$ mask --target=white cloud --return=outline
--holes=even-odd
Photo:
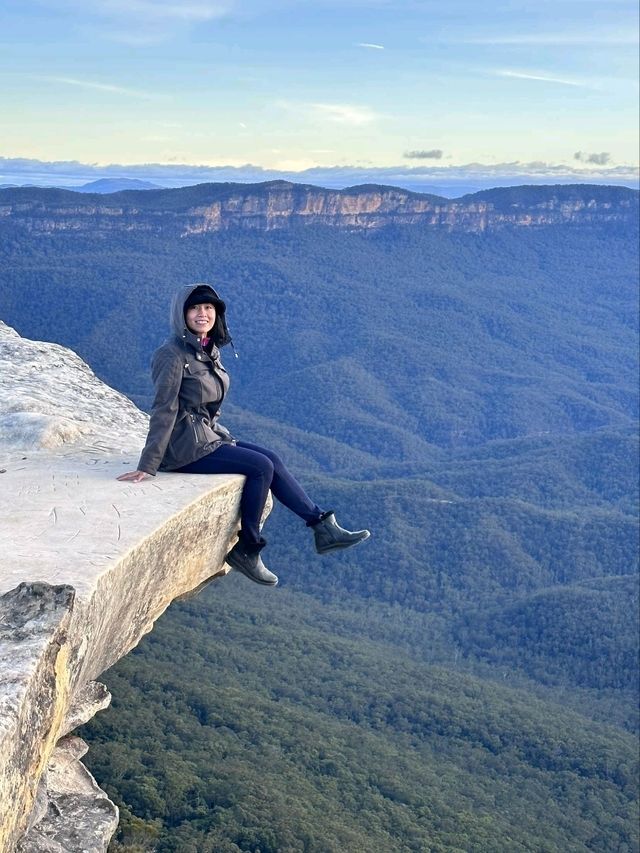
[[[86,0],[81,3],[73,0],[69,5],[76,6],[85,13],[97,17],[111,19],[136,19],[149,22],[171,20],[175,21],[198,22],[210,20],[221,17],[228,13],[230,7],[229,3],[201,0],[201,2],[167,2],[167,0]]]
[[[366,106],[340,103],[316,103],[296,102],[281,99],[275,102],[275,106],[288,112],[314,122],[327,122],[355,126],[362,126],[373,122],[382,116]]]
[[[158,96],[153,94],[112,84],[104,83],[61,76],[51,76],[45,75],[34,78],[44,82],[55,83],[97,91],[121,95],[128,97],[144,99],[152,99]]]
[[[140,26],[135,29],[130,29],[107,28],[101,27],[98,34],[101,39],[129,46],[135,48],[140,48],[157,45],[167,39],[167,33],[163,28],[146,25],[143,30]],[[95,28],[89,27],[82,27],[83,31],[88,34],[90,38],[94,38],[96,34]]]
[[[141,48],[158,44],[174,38],[178,34],[195,26],[224,17],[232,10],[236,0],[194,0],[181,3],[176,0],[40,0],[60,11],[64,9],[72,14],[74,28],[92,39],[96,37]]]
[[[302,173],[314,168],[318,165],[313,159],[307,158],[299,158],[297,159],[284,159],[277,162],[275,169],[279,172],[292,173]]]
[[[355,126],[361,126],[375,121],[379,116],[372,110],[368,107],[349,104],[313,103],[307,106],[316,117],[337,123]]]
[[[149,19],[169,19],[198,22],[212,20],[224,16],[228,11],[228,5],[217,3],[168,3],[156,0],[135,0],[128,2],[124,1],[112,4],[120,8],[124,13],[129,15],[134,14]]]
[[[638,35],[632,30],[627,31],[598,32],[538,33],[528,33],[508,35],[491,35],[476,37],[469,37],[451,40],[462,44],[515,46],[521,45],[594,47],[599,45],[606,46],[612,46],[637,45],[639,41]]]
[[[371,49],[378,50],[383,50],[385,49],[383,45],[372,43],[357,43],[356,46],[358,47]]]
[[[568,78],[560,77],[544,72],[530,71],[522,71],[507,69],[498,69],[491,72],[496,75],[504,77],[550,83],[573,87],[588,88],[593,88],[583,81]]]

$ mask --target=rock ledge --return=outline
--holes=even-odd
[[[56,345],[26,341],[0,322],[0,514],[4,520],[0,532],[0,851],[104,851],[117,824],[117,811],[79,761],[85,749],[81,740],[68,734],[110,701],[107,690],[94,679],[134,647],[171,602],[225,571],[224,556],[235,535],[243,477],[164,474],[138,484],[118,482],[116,475],[135,466],[146,431],[147,417],[126,398],[101,383],[74,353]]]

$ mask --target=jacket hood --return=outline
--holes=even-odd
[[[217,347],[221,347],[232,342],[226,322],[226,305],[212,286],[206,283],[199,282],[180,287],[173,297],[170,312],[170,324],[172,332],[179,338],[190,342],[194,347],[198,348],[198,337],[192,331],[187,328],[184,316],[184,303],[197,287],[205,287],[209,289],[215,298],[214,303],[216,307],[216,320],[210,336]]]

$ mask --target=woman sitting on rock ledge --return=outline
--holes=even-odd
[[[324,511],[313,502],[274,452],[256,445],[236,440],[218,420],[219,411],[229,387],[229,377],[220,360],[219,348],[231,342],[225,318],[226,306],[212,287],[206,284],[195,284],[182,287],[174,297],[171,310],[172,336],[153,354],[152,371],[155,393],[147,439],[136,470],[119,476],[118,480],[139,482],[161,471],[207,474],[242,474],[246,478],[241,497],[241,526],[238,542],[226,556],[226,563],[258,583],[275,587],[279,579],[262,562],[260,552],[266,543],[261,535],[259,526],[269,489],[280,502],[306,522],[313,532],[317,552],[322,554],[354,545],[370,537],[367,530],[351,532],[338,526],[333,511]]]

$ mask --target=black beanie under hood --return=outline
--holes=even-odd
[[[213,304],[218,312],[224,313],[226,309],[226,305],[209,285],[199,285],[193,290],[184,303],[184,313],[189,308],[195,305],[202,304]]]

